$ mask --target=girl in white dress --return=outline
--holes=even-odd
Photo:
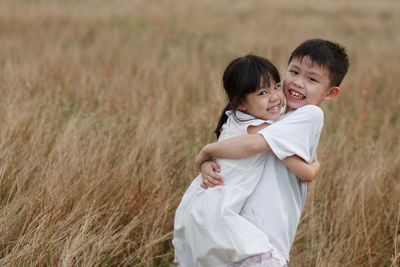
[[[218,266],[282,266],[286,264],[285,257],[270,243],[266,234],[239,214],[248,197],[254,190],[262,175],[266,158],[270,152],[266,152],[242,159],[215,159],[223,171],[219,174],[225,178],[225,185],[207,189],[202,188],[201,174],[194,180],[184,195],[175,215],[173,244],[175,248],[175,262],[184,267],[199,266],[211,267]],[[266,59],[255,55],[248,55],[233,60],[227,67],[223,76],[223,85],[229,101],[222,114],[216,130],[218,141],[224,140],[235,136],[247,134],[250,129],[255,129],[259,130],[269,125],[279,118],[284,110],[285,99],[281,88],[279,73],[274,65]],[[299,158],[293,161],[293,169],[289,166],[298,176],[310,175],[315,165],[306,163]],[[263,255],[262,260],[259,256],[254,262],[254,255]]]

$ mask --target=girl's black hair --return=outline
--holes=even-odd
[[[219,121],[215,130],[215,134],[219,137],[221,133],[221,128],[228,118],[225,112],[231,109],[236,114],[237,109],[247,94],[257,91],[260,87],[260,81],[263,81],[267,87],[270,87],[270,79],[273,79],[276,83],[280,82],[280,76],[277,69],[268,59],[258,56],[249,54],[245,56],[234,59],[226,68],[223,75],[223,86],[228,98],[228,103],[223,110]]]

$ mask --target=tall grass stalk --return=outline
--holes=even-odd
[[[398,33],[400,5],[397,1],[259,1],[125,1],[75,1],[1,1],[0,13],[0,266],[169,266],[174,259],[171,242],[174,212],[185,190],[196,175],[193,165],[194,157],[203,145],[216,139],[212,133],[225,102],[220,81],[224,67],[233,57],[252,52],[272,59],[284,74],[290,52],[303,40],[316,37],[337,41],[347,47],[351,62],[351,67],[340,94],[334,102],[321,105],[325,113],[325,126],[318,151],[322,169],[317,180],[309,185],[309,195],[292,251],[290,266],[400,266],[400,154],[398,113],[400,109],[400,37]]]

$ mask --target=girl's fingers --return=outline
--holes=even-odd
[[[201,186],[202,188],[207,189],[210,185],[209,181],[208,183],[206,176],[207,177],[206,175],[202,175],[202,181]]]
[[[216,184],[215,180],[213,179],[209,176],[205,176],[204,182],[205,181],[208,186],[209,184],[213,186],[210,187],[214,187]]]
[[[220,182],[207,175],[203,175],[202,178],[202,184],[207,187],[214,187],[221,184],[220,183]],[[205,188],[204,186],[203,188]]]
[[[208,179],[211,179],[219,181],[219,183],[223,183],[223,179],[224,180],[222,176],[218,175],[215,171],[210,169],[211,170],[205,170],[204,175],[205,176],[210,178]]]
[[[206,187],[206,189],[212,187],[210,188],[214,187],[216,187],[212,184],[207,180],[206,181],[205,179],[204,184]]]
[[[206,176],[206,181],[207,181],[214,186],[222,185],[222,183],[220,179],[216,179],[213,177],[214,175],[212,176]]]
[[[208,176],[210,176],[212,180],[216,181],[218,184],[218,185],[222,185],[224,181],[223,177],[219,175],[214,172],[215,173],[213,173],[210,175]]]
[[[214,171],[213,172],[209,174],[212,178],[219,181],[219,185],[220,184],[222,185],[224,180],[222,176],[221,176],[216,173],[221,171],[220,168],[219,164],[215,162],[212,162],[212,166]]]
[[[219,164],[214,161],[213,160],[212,164],[214,171],[219,172],[221,171],[220,168]]]

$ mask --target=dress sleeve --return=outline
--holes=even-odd
[[[248,133],[246,129],[250,126],[256,126],[265,123],[266,121],[259,119],[254,118],[254,117],[244,113],[237,111],[237,116],[234,116],[232,112],[230,110],[226,113],[228,116],[227,122],[223,125],[221,134],[218,139],[220,141],[236,136],[240,135],[244,135]]]
[[[323,126],[324,117],[323,112],[319,107],[312,105],[308,105],[299,108],[296,110],[289,113],[280,120],[269,126],[259,131],[259,133],[263,136],[273,152],[280,160],[293,155],[297,155],[307,162],[311,162],[315,155],[319,139]]]
[[[274,122],[268,121],[267,121],[259,119],[253,119],[248,121],[242,122],[242,124],[246,131],[249,126],[256,126],[266,123],[270,124]]]
[[[242,128],[243,126],[242,131],[243,131],[242,134],[248,134],[248,127],[251,126],[258,126],[263,124],[267,124],[270,125],[274,123],[273,121],[267,121],[259,119],[251,119],[253,120],[246,121],[241,123]],[[267,126],[266,128],[268,128]]]

